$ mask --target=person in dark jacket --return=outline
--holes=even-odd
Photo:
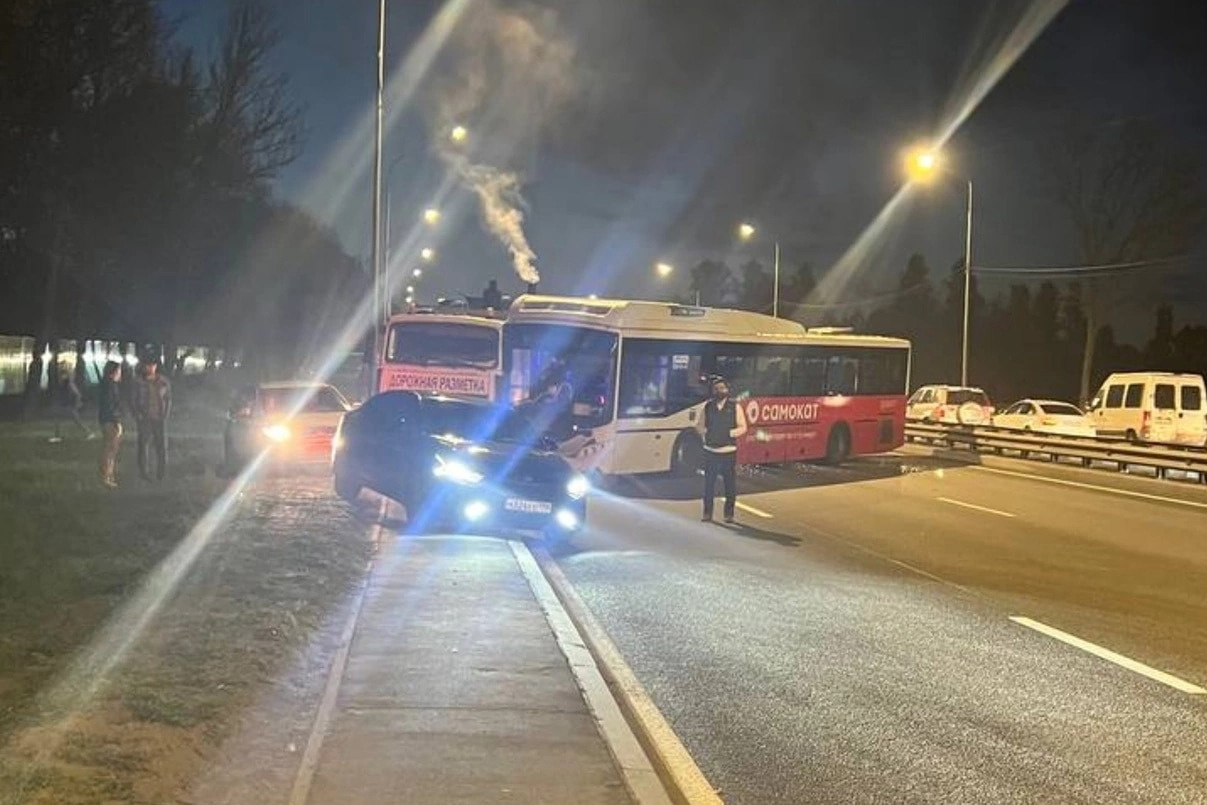
[[[120,385],[123,365],[115,361],[108,361],[104,366],[98,402],[98,419],[103,437],[100,461],[100,475],[102,483],[109,488],[117,488],[116,467],[123,431],[123,416]]]
[[[700,428],[703,437],[705,466],[704,471],[705,482],[703,496],[703,522],[713,521],[714,502],[716,481],[718,477],[722,480],[725,498],[723,514],[726,523],[734,522],[736,503],[736,474],[737,440],[747,432],[746,417],[740,405],[731,399],[728,385],[723,377],[715,376],[711,379],[712,397],[705,405],[704,414],[700,421]]]
[[[134,404],[138,436],[138,464],[140,473],[145,480],[151,480],[149,465],[149,453],[153,446],[156,459],[156,479],[163,481],[167,466],[167,448],[166,425],[171,407],[171,384],[159,371],[159,360],[152,356],[144,360],[142,377],[135,385]]]

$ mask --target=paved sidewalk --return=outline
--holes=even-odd
[[[497,803],[603,805],[631,802],[627,790],[541,609],[506,541],[471,537],[419,538],[401,536],[384,541],[366,595],[310,784],[306,805],[337,805]]]

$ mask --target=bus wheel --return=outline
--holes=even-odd
[[[841,423],[832,428],[829,435],[825,457],[825,464],[830,465],[838,465],[844,462],[850,455],[850,435],[848,427]]]
[[[679,435],[673,447],[671,459],[671,473],[678,477],[690,477],[696,475],[703,466],[703,445],[699,436],[693,431],[685,431]]]

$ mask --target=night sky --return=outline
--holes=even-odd
[[[725,258],[732,264],[770,256],[770,239],[738,245],[733,227],[748,218],[783,245],[785,268],[807,260],[820,276],[839,259],[901,185],[900,154],[908,144],[930,138],[944,126],[1001,41],[1027,12],[1051,3],[865,0],[612,0],[588,3],[549,0],[521,5],[574,49],[567,96],[545,111],[528,107],[521,88],[489,86],[488,92],[506,99],[464,122],[473,131],[474,155],[522,173],[529,232],[543,276],[542,291],[658,296],[667,292],[649,268],[659,258],[677,265],[677,292],[686,285],[689,266],[704,255]],[[1065,7],[951,138],[947,148],[953,174],[974,179],[977,192],[974,265],[1019,266],[1076,264],[1077,255],[1060,212],[1044,200],[1036,150],[1071,114],[1103,127],[1149,117],[1207,160],[1206,4],[1128,0],[1076,0]],[[371,135],[376,9],[375,0],[275,0],[283,35],[276,62],[306,114],[305,152],[281,176],[276,191],[332,224],[351,253],[368,255]],[[959,182],[914,194],[891,228],[891,236],[842,291],[843,300],[883,291],[915,250],[940,274],[962,254],[963,200]],[[420,209],[433,198],[444,171],[430,149],[432,94],[459,66],[448,53],[439,56],[406,105],[397,104],[384,151],[387,163],[402,155],[391,182],[395,240],[402,243]],[[504,249],[482,231],[472,196],[454,190],[441,205],[448,213],[432,241],[441,258],[420,294],[475,293],[493,276],[507,289],[519,289]],[[394,0],[389,10],[387,55],[397,85],[406,59],[443,4],[426,0]],[[163,4],[182,41],[205,50],[221,24],[221,3],[172,0]],[[1178,319],[1204,319],[1204,271],[1165,279],[1163,287],[1182,300]],[[1148,313],[1125,314],[1124,333],[1148,329]],[[484,4],[470,1],[461,20],[469,20]]]

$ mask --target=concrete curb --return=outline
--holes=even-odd
[[[639,743],[647,763],[651,764],[660,781],[660,786],[677,805],[725,805],[716,790],[706,778],[609,638],[558,566],[542,547],[526,553],[543,574],[542,580],[561,602],[558,607],[571,621],[577,635],[581,635],[592,666],[607,689],[607,697],[624,721],[625,731]],[[633,794],[639,803],[648,802]]]
[[[525,544],[515,540],[508,540],[509,545],[517,563],[545,615],[578,686],[632,798],[637,805],[671,805],[672,801],[650,759],[630,727],[574,622],[563,606],[545,574]]]

